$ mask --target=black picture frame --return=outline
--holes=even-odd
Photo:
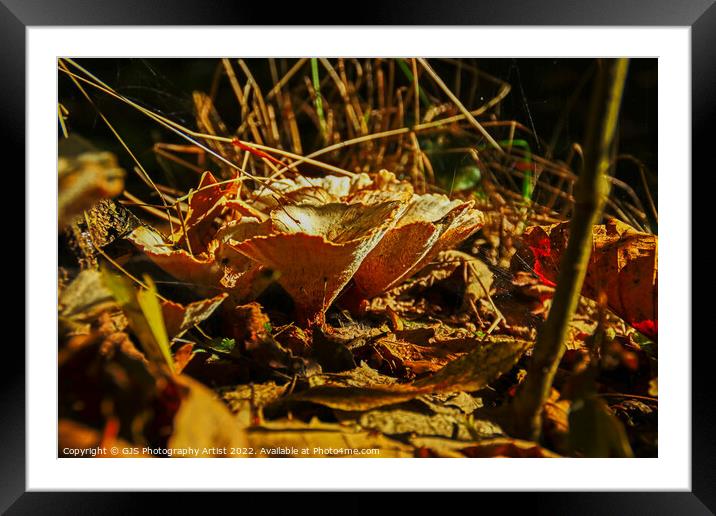
[[[350,24],[387,25],[458,25],[691,26],[692,76],[692,170],[713,171],[712,151],[716,108],[716,9],[713,0],[681,0],[579,0],[503,0],[499,2],[417,1],[386,4],[364,0],[350,14],[342,14],[339,5],[311,2],[309,11],[302,2],[278,9],[271,3],[211,0],[176,0],[172,2],[141,0],[108,1],[103,0],[0,0],[0,116],[1,142],[20,159],[15,170],[24,170],[24,154],[25,128],[25,31],[28,26],[69,25],[275,25],[305,23],[309,25]],[[716,430],[710,368],[715,364],[712,342],[703,341],[692,347],[692,492],[514,493],[495,501],[506,509],[552,514],[713,514],[716,509]],[[13,514],[57,514],[104,513],[131,514],[151,508],[145,496],[132,493],[51,493],[25,492],[25,349],[5,343],[2,355],[3,368],[0,379],[0,510]],[[264,513],[283,513],[306,504],[304,494],[274,494],[267,498],[241,495],[241,506],[235,510],[248,510],[247,504],[259,506]],[[346,493],[334,509],[351,513],[369,512],[377,507],[370,494]],[[179,506],[182,513],[190,511],[195,500],[178,493],[164,493],[160,502],[165,513]],[[425,493],[414,494],[399,503],[403,513],[425,504]],[[467,506],[477,510],[479,505],[500,494],[468,494]],[[22,174],[17,174],[17,191],[25,188]],[[223,503],[225,496],[213,494],[212,504]],[[690,342],[668,344],[689,347]],[[390,510],[383,500],[380,507]],[[678,301],[691,304],[691,298]]]

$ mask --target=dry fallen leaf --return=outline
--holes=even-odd
[[[321,457],[364,458],[406,458],[415,456],[413,447],[388,438],[378,433],[358,429],[354,427],[325,423],[314,420],[308,423],[297,421],[282,421],[268,422],[252,428],[248,431],[248,438],[258,457]]]
[[[65,287],[60,292],[58,303],[58,317],[64,322],[75,324],[84,323],[92,320],[104,311],[117,306],[116,302],[110,290],[103,284],[100,271],[92,269],[87,269],[82,271]]]
[[[60,418],[58,422],[58,457],[81,457],[114,458],[128,457],[132,458],[149,457],[145,453],[130,451],[137,447],[119,438],[108,440],[104,439],[102,432],[72,420]],[[110,447],[116,447],[119,453],[110,455]],[[107,449],[107,454],[97,454],[98,449]],[[73,454],[68,454],[71,449]]]
[[[471,414],[479,404],[476,399],[463,392],[438,395],[424,395],[410,401],[387,407],[366,411],[349,412],[334,410],[337,419],[343,423],[352,422],[362,428],[377,431],[387,435],[422,436],[438,436],[464,441],[504,435],[499,426],[487,420],[475,419]],[[465,411],[465,402],[470,403],[469,410]]]
[[[440,253],[428,264],[410,278],[399,284],[385,293],[372,299],[367,305],[366,311],[376,313],[395,311],[397,315],[412,318],[428,314],[446,321],[454,317],[460,318],[463,313],[471,320],[475,318],[476,307],[481,306],[481,300],[486,300],[480,311],[484,317],[486,306],[488,312],[493,312],[492,303],[488,302],[493,289],[494,277],[493,273],[483,261],[460,251],[448,250]],[[456,319],[462,324],[465,319]],[[449,303],[445,302],[446,297],[450,299]]]
[[[379,385],[364,387],[348,387],[324,384],[293,395],[289,398],[299,401],[307,401],[342,410],[367,410],[412,399],[422,394],[463,391],[475,391],[484,387],[510,369],[519,359],[532,343],[509,338],[495,338],[476,344],[476,349],[461,358],[449,363],[433,376],[415,382],[411,384]]]
[[[442,413],[434,414],[427,414],[399,408],[372,410],[359,414],[355,421],[361,428],[377,431],[387,435],[416,435],[450,437],[459,440],[470,440],[471,434],[467,427],[468,418],[464,415],[459,413],[449,414]],[[342,421],[348,420],[339,416]]]
[[[162,300],[161,304],[162,308],[162,312],[168,335],[170,339],[179,337],[187,330],[211,316],[212,314],[226,298],[228,294],[222,294],[213,298],[190,303],[186,305],[166,300]]]
[[[231,411],[235,414],[238,421],[243,427],[249,427],[255,424],[260,419],[260,415],[263,407],[277,400],[286,392],[287,385],[278,385],[274,382],[266,382],[266,383],[243,385],[238,385],[229,389],[222,390],[221,396]]]
[[[582,294],[596,300],[601,292],[606,293],[608,307],[635,328],[652,339],[656,339],[658,332],[658,317],[657,302],[658,292],[657,235],[638,232],[629,226],[615,219],[609,219],[605,225],[596,225],[593,229],[593,247]],[[526,247],[513,258],[513,267],[518,270],[526,263],[533,267],[534,271],[544,283],[554,285],[559,273],[559,264],[568,241],[569,223],[565,222],[548,226],[536,226],[526,229],[523,237]]]
[[[176,380],[185,390],[178,410],[173,421],[173,430],[168,442],[167,448],[173,451],[181,451],[190,448],[198,449],[198,457],[243,456],[247,453],[245,449],[248,445],[246,433],[237,420],[223,403],[217,397],[215,393],[206,387],[186,376],[179,376]]]
[[[65,226],[84,211],[101,199],[114,197],[120,194],[124,188],[124,170],[119,167],[116,156],[108,152],[86,152],[74,157],[58,156],[58,220],[60,228]]]
[[[228,200],[235,197],[239,182],[235,182],[221,185],[212,174],[207,171],[202,176],[197,191],[191,194],[188,202],[189,208],[183,224],[185,232],[179,242],[181,244],[188,241],[192,253],[198,254],[206,250],[213,237],[213,232],[211,228],[215,219],[221,214]]]
[[[479,344],[477,340],[473,338],[448,339],[439,341],[432,340],[428,343],[418,344],[400,338],[392,333],[376,340],[373,345],[384,359],[388,359],[418,375],[428,372],[436,372],[452,361],[476,348]]]

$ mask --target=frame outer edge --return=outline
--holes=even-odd
[[[716,120],[716,4],[712,4],[692,26],[692,175],[692,198],[694,178],[698,176],[701,186],[698,191],[711,197],[713,192],[706,182],[713,184],[713,177],[708,178],[704,175],[714,171],[713,145],[716,134],[714,127]],[[691,349],[692,354],[692,491],[711,511],[716,511],[716,447],[713,442],[716,431],[716,419],[713,396],[713,369],[716,358],[712,338],[694,338],[692,329]],[[692,206],[701,206],[700,215],[694,218],[692,210],[692,258],[694,237],[704,241],[710,240],[712,231],[709,227],[713,219],[707,213],[712,200],[708,198],[701,201],[693,199]],[[694,320],[707,324],[713,317],[712,307],[694,298],[692,289],[692,327]],[[713,267],[713,261],[704,267]],[[708,226],[696,228],[696,224]]]
[[[156,0],[124,0],[120,2],[93,0],[64,0],[60,2],[50,2],[46,0],[1,0],[26,25],[194,25],[295,25],[302,19],[309,25],[448,25],[578,25],[644,26],[655,25],[691,25],[709,6],[714,0],[573,0],[569,2],[561,0],[443,0],[437,3],[433,0],[417,0],[394,2],[363,0],[358,8],[352,10],[349,18],[340,15],[335,8],[335,2],[314,1],[308,9],[304,3],[285,4],[279,10],[274,4],[239,0],[175,0],[171,2]]]
[[[22,324],[17,317],[2,342],[2,372],[0,376],[0,482],[0,513],[4,511],[15,499],[25,491],[25,468],[25,348],[24,344],[25,318],[25,289],[23,289],[23,304],[12,303],[15,307],[23,309]],[[16,198],[20,198],[19,189],[23,192],[21,203],[25,200],[25,56],[26,42],[24,25],[4,4],[0,3],[0,69],[3,77],[0,81],[0,98],[3,106],[0,112],[0,136],[5,156],[14,158],[11,166],[3,163],[4,177],[13,183],[3,183],[3,192],[17,191]],[[25,237],[21,260],[17,257],[11,259],[15,266],[22,264],[23,271],[27,273],[25,262],[27,241],[24,203],[23,208],[22,233]],[[19,224],[14,218],[12,224]]]
[[[0,6],[0,61],[4,77],[0,84],[0,97],[5,105],[0,122],[2,141],[7,148],[24,148],[25,124],[25,23],[40,23],[53,13],[49,5],[39,6],[41,2],[28,0],[29,7],[26,11],[18,2],[5,0]],[[13,370],[0,375],[0,412],[3,416],[3,422],[0,426],[0,449],[3,453],[0,464],[0,512],[4,511],[25,490],[25,417],[24,348],[17,346],[6,346],[3,355],[3,362],[12,364]],[[711,1],[691,3],[689,13],[696,19],[692,27],[692,113],[693,161],[707,164],[714,135],[713,128],[708,125],[716,118],[715,100],[708,97],[716,91],[716,8]],[[711,394],[712,387],[706,384],[707,376],[699,374],[695,376],[693,395],[693,449],[700,451],[693,456],[693,489],[701,504],[713,508],[716,498],[713,487],[716,483],[715,453],[713,449],[714,419]],[[703,347],[693,349],[694,365],[712,363],[713,353],[707,341]],[[83,15],[71,6],[79,7],[78,2],[72,1],[62,7],[67,14],[58,21],[79,21]],[[675,16],[673,12],[662,11],[662,24],[677,25],[684,20],[684,14]],[[118,23],[116,7],[127,13],[123,17],[133,17],[126,5],[116,4],[115,8],[105,6],[112,22]],[[485,24],[496,24],[504,15],[487,11]],[[95,14],[87,21],[78,24],[101,23]],[[655,24],[650,14],[639,25]],[[391,20],[396,13],[388,8],[386,13],[384,19]],[[45,15],[38,15],[37,7],[49,8]],[[415,15],[404,18],[406,23],[416,23]],[[693,4],[712,4],[705,11]],[[474,23],[473,13],[461,23]],[[20,156],[22,170],[24,170],[24,153],[15,153]],[[454,21],[459,13],[447,8]],[[99,7],[100,18],[110,21]],[[435,23],[450,23],[440,16]],[[634,23],[629,15],[623,24]],[[176,16],[164,20],[169,23],[175,22]],[[155,23],[150,17],[142,23],[149,24]],[[192,2],[181,2],[177,10]],[[32,497],[26,495],[21,497],[21,503]],[[425,13],[424,5],[415,10]],[[12,12],[6,3],[15,4]],[[194,20],[203,23],[201,15]],[[560,24],[574,23],[567,19]],[[600,20],[593,20],[595,24],[605,23]],[[702,14],[696,17],[696,9]],[[248,14],[246,21],[254,17]],[[158,8],[153,14],[160,15]]]

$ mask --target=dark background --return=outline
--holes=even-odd
[[[532,129],[541,141],[530,141],[533,152],[544,156],[560,116],[565,119],[552,153],[554,159],[565,159],[571,145],[582,140],[589,105],[590,81],[595,59],[541,59],[468,59],[464,61],[512,85],[512,91],[498,106],[499,120],[515,120]],[[76,61],[125,96],[190,128],[195,128],[192,98],[192,90],[209,91],[220,60],[216,59],[85,59]],[[657,176],[657,59],[632,59],[624,93],[619,131],[619,153],[630,154],[645,164],[650,189],[656,203],[658,191]],[[88,88],[100,109],[106,115],[153,177],[163,177],[152,151],[152,145],[157,141],[184,143],[132,108],[101,93]],[[133,163],[92,107],[64,74],[59,75],[59,99],[70,111],[69,130],[90,140],[97,147],[114,152],[127,170],[132,170]],[[216,99],[217,110],[230,129],[236,128],[240,122],[238,105],[225,77],[220,83]],[[645,205],[645,195],[637,166],[628,161],[619,161],[614,175],[632,187]],[[266,59],[249,59],[248,63],[264,94],[273,84]],[[450,87],[454,84],[455,66],[431,59],[432,65]],[[494,85],[483,80],[477,91],[477,96],[491,97],[496,90]],[[467,97],[468,74],[463,72],[463,97]],[[396,84],[403,77],[396,73]]]

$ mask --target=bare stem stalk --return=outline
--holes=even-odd
[[[576,309],[592,250],[592,227],[599,221],[608,194],[609,186],[606,176],[617,124],[623,88],[628,66],[628,59],[606,59],[598,63],[586,134],[584,166],[576,184],[574,212],[570,227],[568,245],[561,261],[557,287],[548,318],[539,332],[525,382],[513,403],[514,432],[517,437],[538,440],[541,434],[542,410],[550,391],[557,368],[565,349],[564,343],[569,323]]]

